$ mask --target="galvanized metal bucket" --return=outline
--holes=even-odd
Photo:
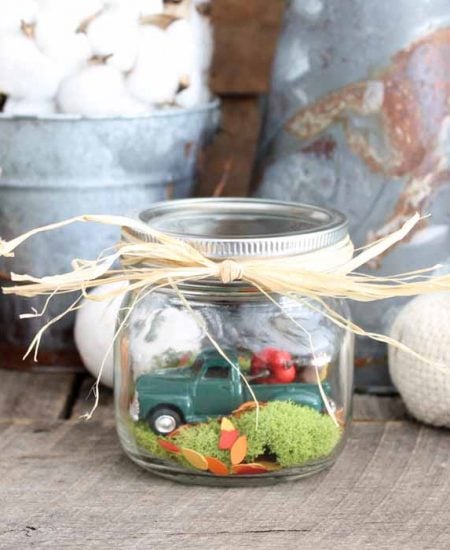
[[[171,196],[181,198],[192,194],[196,180],[199,154],[217,130],[219,119],[219,102],[215,100],[202,108],[159,111],[136,118],[85,118],[61,115],[53,118],[8,117],[0,115],[0,237],[10,239],[30,229],[85,213],[129,214]],[[42,276],[67,271],[73,258],[94,258],[102,250],[114,244],[120,236],[117,230],[99,226],[94,236],[82,223],[63,230],[35,237],[21,248],[14,258],[0,259],[0,274],[3,284],[8,284],[11,272],[24,273]],[[39,312],[45,300],[26,300],[15,297],[0,296],[0,367],[16,367],[20,365],[20,356],[40,327],[70,305],[74,297],[54,299],[40,319],[19,320],[19,315],[35,307]],[[42,344],[41,364],[72,364],[76,359],[72,338],[73,315],[49,328]]]
[[[450,15],[448,0],[378,0],[293,0],[288,4],[274,68],[272,88],[260,150],[255,182],[257,195],[335,207],[348,215],[352,239],[360,246],[394,230],[417,210],[431,215],[406,242],[396,247],[376,265],[368,266],[367,272],[378,275],[402,273],[433,265],[447,258],[450,245]],[[369,391],[392,391],[386,363],[386,347],[368,340],[358,342],[356,386]],[[392,321],[404,301],[397,300],[374,304],[354,304],[352,309],[355,321],[369,331],[388,332]]]

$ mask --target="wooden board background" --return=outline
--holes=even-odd
[[[200,196],[211,196],[218,187],[222,196],[245,196],[248,191],[261,123],[260,96],[268,91],[269,87],[271,68],[283,14],[284,0],[270,0],[266,2],[259,0],[212,0],[212,18],[215,31],[215,52],[211,76],[211,88],[222,100],[223,108],[221,130],[211,146],[206,153],[199,191]]]

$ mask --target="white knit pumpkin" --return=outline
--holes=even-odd
[[[111,347],[114,338],[117,316],[124,297],[120,296],[106,301],[83,300],[83,306],[77,313],[74,334],[77,347],[81,357],[88,371],[97,379],[103,361],[106,357],[101,379],[102,383],[109,387],[113,388],[113,375],[114,365]],[[108,284],[93,290],[91,294],[104,294],[119,289],[126,285],[122,283]]]
[[[414,299],[403,308],[393,324],[390,336],[404,344],[431,360],[442,365],[441,368],[428,364],[403,351],[391,346],[389,350],[389,361],[391,377],[411,414],[423,422],[441,427],[450,427],[450,293],[438,293],[432,295],[422,296]]]

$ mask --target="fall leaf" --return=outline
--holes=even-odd
[[[262,402],[258,403],[254,401],[248,401],[243,403],[238,407],[238,408],[234,410],[232,414],[237,417],[239,417],[244,413],[255,409],[259,403],[260,408],[266,405],[266,403]]]
[[[281,469],[281,467],[278,463],[274,462],[266,461],[258,461],[256,464],[259,466],[263,467],[268,471],[277,471]]]
[[[192,428],[194,426],[196,426],[200,424],[198,423],[193,423],[189,424],[184,424],[180,426],[173,431],[165,437],[171,438],[175,438],[176,437],[185,430]]]
[[[221,428],[219,442],[217,447],[221,450],[227,450],[231,449],[234,444],[239,436],[239,431],[235,427],[233,423],[229,419],[224,417],[221,422]]]
[[[229,474],[229,470],[227,466],[221,461],[220,460],[213,457],[206,457],[206,458],[208,465],[208,470],[212,473],[216,475],[219,475],[224,476]]]
[[[239,437],[239,433],[238,429],[233,431],[224,431],[220,433],[220,437],[218,447],[221,450],[227,450],[231,449]]]
[[[171,442],[163,439],[158,439],[158,444],[165,450],[171,453],[177,454],[181,454],[181,450],[178,446]]]
[[[240,464],[244,460],[247,453],[247,436],[243,435],[238,438],[233,445],[231,449],[230,455],[232,464],[235,465]]]
[[[335,413],[335,416],[338,423],[341,427],[344,427],[345,425],[345,412],[343,408],[339,408]]]
[[[206,458],[201,454],[191,449],[183,448],[181,452],[185,459],[194,467],[200,470],[208,470],[208,462]]]
[[[239,475],[250,475],[267,473],[270,471],[263,464],[257,463],[250,463],[248,464],[237,464],[232,466],[232,470],[234,474]]]
[[[220,427],[221,431],[235,431],[236,429],[234,425],[231,420],[225,417],[221,419],[221,425]]]

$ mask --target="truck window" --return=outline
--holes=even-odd
[[[230,369],[226,366],[212,366],[207,369],[205,374],[204,377],[208,379],[224,379],[228,378]]]

